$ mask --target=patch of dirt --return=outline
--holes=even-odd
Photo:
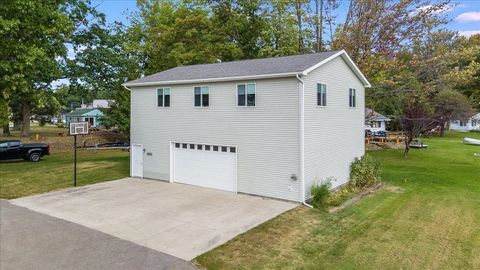
[[[100,168],[104,168],[111,167],[116,165],[116,162],[108,161],[97,161],[93,162],[82,162],[78,163],[77,168],[80,169],[91,169],[96,168],[94,169]]]
[[[389,192],[398,193],[403,193],[405,190],[403,188],[395,186],[389,185],[384,185],[383,189]]]
[[[336,207],[329,208],[328,211],[330,213],[334,213],[342,210],[351,205],[356,203],[362,199],[363,198],[377,192],[381,190],[384,190],[388,192],[397,193],[402,193],[405,191],[403,188],[386,184],[382,183],[378,183],[378,184],[370,188],[364,190],[350,199],[346,201],[340,205]]]

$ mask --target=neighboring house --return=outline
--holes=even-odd
[[[114,103],[114,101],[112,100],[99,99],[95,99],[91,102],[93,103],[83,104],[83,102],[82,100],[81,108],[110,108],[110,105]]]
[[[454,120],[450,121],[449,125],[449,129],[451,130],[468,132],[469,131],[480,131],[480,113],[478,113],[466,120]]]
[[[131,175],[168,181],[302,202],[311,197],[310,186],[333,176],[332,188],[348,182],[351,161],[364,155],[364,91],[370,84],[344,50],[304,55],[226,62],[178,67],[125,83],[124,86],[131,90]]]
[[[98,119],[104,115],[101,110],[100,110],[96,108],[77,108],[77,109],[71,112],[66,114],[66,124],[69,125],[69,123],[74,122],[89,122],[90,126],[93,127],[102,126],[102,122]]]
[[[386,131],[386,123],[390,121],[391,120],[387,117],[369,108],[365,108],[365,129],[370,131],[373,132]]]

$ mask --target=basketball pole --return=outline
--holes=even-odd
[[[76,187],[77,181],[77,135],[74,135],[74,187]]]

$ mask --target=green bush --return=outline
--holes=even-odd
[[[367,154],[366,154],[360,159],[357,158],[352,162],[351,167],[350,178],[351,182],[350,184],[355,187],[362,188],[370,187],[381,181],[380,175],[381,171],[380,163]]]
[[[331,186],[330,181],[326,181],[319,185],[315,184],[311,187],[310,192],[313,197],[313,198],[310,203],[316,208],[324,208],[327,206],[327,202],[330,194],[330,188]]]
[[[57,122],[56,126],[59,128],[65,128],[65,123],[64,123],[60,121],[61,122]]]
[[[45,118],[43,117],[42,116],[39,120],[39,126],[43,127],[44,125],[45,127],[46,122],[47,122]]]

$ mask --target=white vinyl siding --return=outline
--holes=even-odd
[[[299,87],[298,80],[294,77],[259,80],[252,82],[217,82],[209,84],[209,110],[200,110],[192,105],[194,96],[192,92],[196,85],[192,84],[176,85],[170,96],[176,103],[168,110],[154,111],[156,101],[151,99],[151,94],[157,87],[132,87],[131,96],[131,143],[142,143],[145,147],[144,164],[144,177],[169,181],[170,177],[170,142],[185,142],[206,145],[227,145],[236,147],[238,192],[253,194],[295,201],[300,201],[300,181],[290,179],[292,174],[299,175]],[[255,97],[256,105],[255,110],[250,110],[237,106],[237,84],[255,83],[256,87]]]
[[[364,86],[342,58],[338,57],[308,74],[305,79],[305,180],[305,194],[307,198],[311,197],[310,188],[314,182],[319,182],[331,177],[335,179],[332,183],[332,187],[336,187],[347,182],[349,178],[350,164],[355,158],[364,155]],[[319,110],[316,102],[308,102],[317,98],[317,87],[318,81],[328,85],[328,106]],[[349,99],[349,88],[356,88],[356,106],[363,109],[351,109],[346,103]]]

